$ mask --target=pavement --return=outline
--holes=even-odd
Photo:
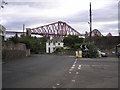
[[[3,77],[2,84],[3,88],[55,88],[53,89],[60,88],[118,88],[118,58],[111,57],[99,58],[76,58],[73,56],[65,56],[47,55],[32,55],[32,56],[27,58],[16,60],[9,62],[3,64],[2,67],[3,71],[2,75]]]

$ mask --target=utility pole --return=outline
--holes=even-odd
[[[24,33],[25,28],[25,24],[23,24],[23,35],[25,35],[25,31]]]
[[[91,1],[90,4],[90,24],[89,22],[90,26],[90,40],[91,42],[91,38],[92,34],[91,36],[92,32],[92,16],[91,5]]]

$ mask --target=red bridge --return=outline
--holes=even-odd
[[[64,36],[73,35],[82,36],[82,34],[81,34],[70,26],[64,22],[59,21],[48,25],[41,26],[36,28],[26,28],[26,32],[27,30],[26,34],[29,35],[33,34],[45,36]],[[19,32],[17,33],[21,33],[23,32]]]

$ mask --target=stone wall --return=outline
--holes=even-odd
[[[15,58],[20,58],[25,57],[30,55],[30,50],[27,49],[25,44],[19,43],[15,44],[12,42],[3,42],[2,45],[2,57],[3,61],[17,59]]]

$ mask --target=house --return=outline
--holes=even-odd
[[[0,38],[1,36],[3,41],[5,38],[6,28],[4,26],[0,25]]]
[[[63,45],[63,37],[51,37],[46,43],[46,53],[53,53],[57,48],[62,47],[63,47],[64,43]]]
[[[105,36],[113,36],[111,35],[113,34],[109,33]]]

